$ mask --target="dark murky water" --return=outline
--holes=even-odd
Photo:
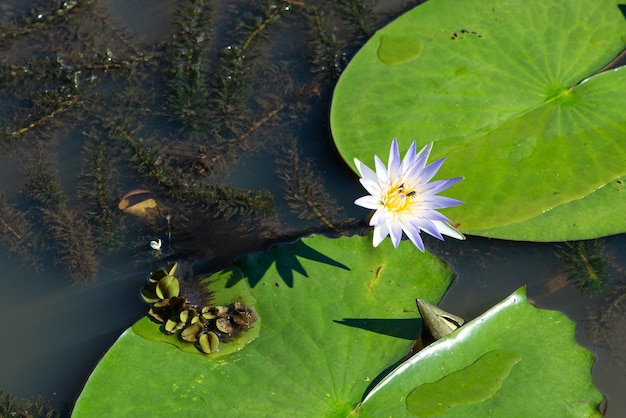
[[[37,236],[43,245],[37,265],[23,262],[22,254],[8,249],[0,255],[0,314],[6,332],[0,350],[0,390],[20,396],[42,395],[59,403],[72,404],[93,367],[117,337],[147,311],[138,293],[150,269],[159,262],[147,242],[161,236],[166,242],[165,252],[183,258],[198,271],[218,268],[240,253],[263,248],[276,237],[289,238],[311,231],[325,231],[328,219],[351,226],[365,214],[351,202],[362,193],[359,184],[334,151],[328,128],[328,106],[334,80],[332,73],[317,75],[310,70],[311,46],[311,29],[303,28],[304,18],[294,10],[295,18],[285,14],[282,26],[276,24],[254,48],[251,60],[256,66],[245,75],[254,89],[245,93],[246,115],[233,117],[232,127],[219,129],[219,134],[250,138],[224,150],[225,162],[215,168],[198,161],[176,160],[180,167],[192,170],[196,179],[237,188],[265,189],[274,197],[277,213],[268,224],[233,226],[232,219],[199,212],[198,222],[183,217],[174,206],[172,222],[147,223],[124,217],[125,233],[122,247],[99,259],[96,279],[86,284],[73,284],[55,252],[55,237],[44,231]],[[621,393],[626,381],[623,337],[625,304],[621,302],[626,261],[626,242],[622,236],[606,238],[603,253],[608,260],[613,289],[591,298],[568,283],[554,244],[517,243],[471,238],[464,242],[435,243],[435,249],[451,262],[459,276],[441,307],[471,320],[521,286],[527,285],[529,298],[540,306],[561,310],[578,323],[577,338],[599,355],[593,374],[598,386],[609,398],[609,416],[624,416],[626,402]],[[11,144],[0,165],[1,190],[27,217],[34,218],[37,209],[21,197],[31,168],[43,154],[60,180],[70,208],[80,208],[80,174],[85,172],[83,145],[94,137],[94,126],[59,116],[69,129],[51,128],[53,139],[45,138],[46,129],[35,132],[32,139],[27,132]],[[98,9],[111,15],[103,29],[106,38],[114,28],[126,28],[138,35],[110,42],[121,50],[127,40],[142,50],[161,53],[162,44],[171,40],[176,1],[111,0],[98,2]],[[208,52],[207,65],[214,70],[218,65],[218,51],[241,39],[234,27],[244,13],[259,13],[246,2],[213,2],[214,44]],[[177,140],[176,127],[160,116],[159,103],[149,98],[150,109],[132,114],[150,115],[157,128],[139,132],[155,142],[153,158],[174,159],[176,153],[194,155]],[[290,193],[284,174],[299,175],[321,187],[310,199],[343,209],[329,210],[325,219],[315,218]],[[159,189],[154,182],[138,175],[131,165],[116,160],[119,172],[115,174],[115,198],[134,188]],[[0,100],[0,116],[9,121],[6,131],[18,129],[20,116],[28,120],[27,112],[14,112],[13,108],[28,108],[27,96],[12,91]],[[40,10],[55,8],[58,2],[13,2],[0,4],[0,21],[5,24],[30,14],[31,7]],[[333,14],[328,25],[344,40],[347,57],[367,38]],[[411,7],[408,1],[382,1],[372,5],[376,19],[372,30]],[[7,53],[14,65],[21,65],[27,46],[48,41],[46,33],[55,31],[53,25]],[[93,88],[75,92],[90,100],[120,86],[115,78]],[[83,118],[119,117],[94,106],[83,112]],[[135,71],[169,71],[161,59]],[[58,56],[69,63],[75,50],[57,45]],[[166,204],[173,205],[175,198],[156,193]],[[60,84],[46,80],[47,88],[54,90]],[[159,126],[168,141],[159,142]],[[123,72],[122,76],[134,81],[135,74]],[[290,165],[296,157],[302,162],[298,168]],[[107,55],[105,41],[97,52]],[[287,162],[279,157],[293,151]],[[275,100],[267,97],[289,92]],[[90,17],[85,25],[101,19]],[[137,84],[150,82],[136,77]],[[106,71],[93,76],[108,77]],[[253,99],[257,95],[270,104]],[[165,87],[155,82],[154,90]],[[293,105],[280,101],[292,99]],[[259,126],[253,133],[249,126]]]

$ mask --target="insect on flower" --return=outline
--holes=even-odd
[[[414,140],[401,162],[397,141],[394,137],[390,149],[388,167],[375,155],[375,172],[355,157],[355,164],[361,176],[359,180],[369,194],[358,199],[354,203],[359,206],[374,210],[368,225],[374,226],[373,244],[376,248],[388,234],[397,249],[404,232],[417,248],[424,252],[424,245],[420,233],[423,231],[441,240],[444,235],[459,239],[466,239],[463,235],[449,224],[450,220],[436,210],[463,204],[459,200],[436,195],[440,192],[459,182],[462,177],[434,181],[430,182],[443,163],[445,157],[426,165],[432,146],[432,141],[416,154],[416,144]]]

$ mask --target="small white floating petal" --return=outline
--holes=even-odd
[[[159,251],[160,250],[162,246],[162,242],[161,239],[158,239],[158,241],[151,241],[150,243],[150,247],[155,250]]]

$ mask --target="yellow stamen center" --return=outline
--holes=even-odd
[[[405,189],[404,182],[399,186],[393,186],[389,188],[383,199],[382,203],[388,211],[395,212],[399,212],[405,210],[408,204],[412,199],[415,194],[415,191]]]

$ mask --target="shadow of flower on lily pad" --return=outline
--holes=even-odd
[[[233,276],[226,285],[228,287],[233,287],[240,279],[247,278],[250,287],[255,287],[266,274],[272,265],[275,265],[276,270],[286,285],[291,288],[294,283],[294,271],[305,277],[309,277],[307,272],[298,259],[303,258],[332,266],[346,270],[350,270],[349,267],[310,247],[301,241],[298,241],[292,244],[278,244],[265,253],[246,255],[237,260],[236,265],[243,271],[243,277]]]

